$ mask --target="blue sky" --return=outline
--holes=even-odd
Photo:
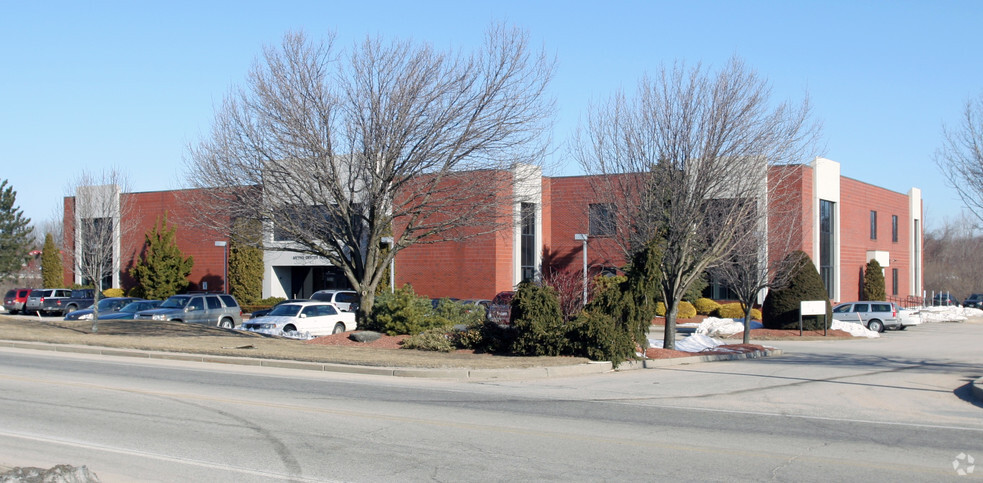
[[[0,9],[0,172],[18,191],[18,205],[37,223],[56,217],[71,181],[85,169],[94,172],[117,167],[129,176],[132,192],[182,188],[187,147],[210,129],[214,108],[234,85],[241,84],[264,45],[277,45],[286,31],[301,30],[315,38],[334,31],[341,46],[375,35],[429,42],[440,48],[475,49],[491,22],[502,21],[526,29],[534,42],[556,56],[558,66],[552,88],[559,110],[553,138],[560,147],[568,140],[590,102],[604,99],[618,89],[633,91],[639,78],[677,60],[717,67],[736,54],[771,82],[776,99],[801,100],[807,93],[824,128],[825,156],[841,163],[841,174],[903,193],[916,186],[924,190],[926,227],[938,227],[942,219],[957,217],[962,205],[945,183],[932,159],[940,144],[942,124],[957,125],[966,99],[983,94],[983,72],[978,27],[983,19],[983,3],[975,1],[874,2],[850,1],[641,1],[345,2],[284,0],[273,2],[228,1],[112,2],[5,2]],[[560,174],[581,174],[575,162],[562,159]]]

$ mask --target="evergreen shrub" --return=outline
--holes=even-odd
[[[862,300],[875,301],[881,301],[886,300],[886,296],[885,281],[882,267],[876,259],[872,259],[867,264],[865,269],[863,281]]]
[[[438,329],[430,329],[421,333],[411,336],[403,341],[401,348],[427,351],[444,352],[452,352],[455,348],[448,336],[446,331]]]
[[[786,266],[793,271],[789,283],[785,286],[770,290],[762,307],[762,322],[765,328],[790,330],[799,328],[799,320],[800,302],[823,300],[826,305],[826,317],[818,316],[803,316],[803,330],[821,330],[832,321],[832,311],[825,286],[814,264],[809,256],[801,251],[795,251],[787,255],[788,260],[781,266]]]
[[[687,319],[695,317],[697,314],[697,308],[691,303],[684,300],[679,302],[677,314],[677,319]],[[666,307],[663,301],[656,304],[656,316],[666,317]]]
[[[558,296],[555,290],[550,287],[524,282],[519,286],[511,303],[511,325],[517,334],[512,346],[512,351],[517,354],[537,356],[556,356],[568,353],[570,349]]]
[[[680,301],[678,309],[677,318],[682,319],[687,319],[695,317],[697,315],[697,311],[693,304],[684,300]]]
[[[611,361],[616,368],[622,362],[635,358],[635,345],[629,333],[611,316],[596,310],[588,310],[581,313],[573,322],[569,331],[569,338],[573,354],[599,361]]]
[[[411,286],[407,284],[393,293],[383,294],[376,297],[369,323],[367,328],[390,335],[414,335],[433,329],[447,330],[454,324],[443,317],[437,315],[429,299],[425,297],[416,295]]]
[[[744,319],[744,312],[741,307],[740,303],[735,302],[721,305],[711,315],[719,318],[740,319]],[[761,310],[752,307],[751,312],[751,320],[761,320],[762,317]]]
[[[697,299],[693,303],[698,315],[709,315],[713,313],[721,307],[721,305],[715,301],[708,298],[702,297]]]

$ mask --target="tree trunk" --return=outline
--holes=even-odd
[[[752,309],[751,305],[745,305],[744,331],[743,338],[743,344],[750,344],[750,327],[751,313]]]
[[[675,341],[676,321],[678,313],[678,301],[667,301],[664,336],[663,341],[663,349],[675,350]]]

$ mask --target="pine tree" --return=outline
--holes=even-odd
[[[232,240],[229,247],[228,269],[229,285],[230,292],[243,304],[252,304],[260,300],[262,293],[262,287],[264,268],[262,248],[255,247]]]
[[[8,181],[5,179],[0,182],[0,281],[16,275],[22,268],[28,257],[32,242],[31,235],[33,229],[30,225],[30,219],[25,217],[19,207],[15,206],[16,194],[12,187],[7,185]]]
[[[826,311],[825,324],[830,325],[832,318],[832,313],[826,289],[821,278],[810,257],[802,251],[794,251],[787,256],[795,258],[781,264],[794,272],[786,286],[778,289],[770,290],[762,306],[763,324],[768,329],[798,329],[799,320],[800,302],[824,300],[826,304]],[[824,322],[822,316],[807,316],[802,318],[804,330],[822,330]]]
[[[886,299],[885,281],[882,268],[877,260],[873,259],[868,262],[865,270],[862,291],[862,300],[877,301],[881,301]]]
[[[163,220],[159,219],[152,230],[146,234],[144,252],[141,259],[129,272],[138,284],[138,290],[144,297],[152,299],[165,299],[184,290],[189,284],[187,277],[191,272],[193,265],[193,257],[185,258],[183,253],[177,245],[175,239],[175,227],[167,228],[167,218],[165,213]]]
[[[50,233],[45,234],[45,241],[42,250],[41,265],[42,277],[42,281],[44,288],[58,288],[64,286],[64,277],[61,253],[54,241],[53,235]]]

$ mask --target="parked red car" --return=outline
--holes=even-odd
[[[8,313],[15,314],[24,310],[24,306],[31,291],[31,288],[16,288],[14,289],[8,290],[4,298],[3,304],[5,309]]]

